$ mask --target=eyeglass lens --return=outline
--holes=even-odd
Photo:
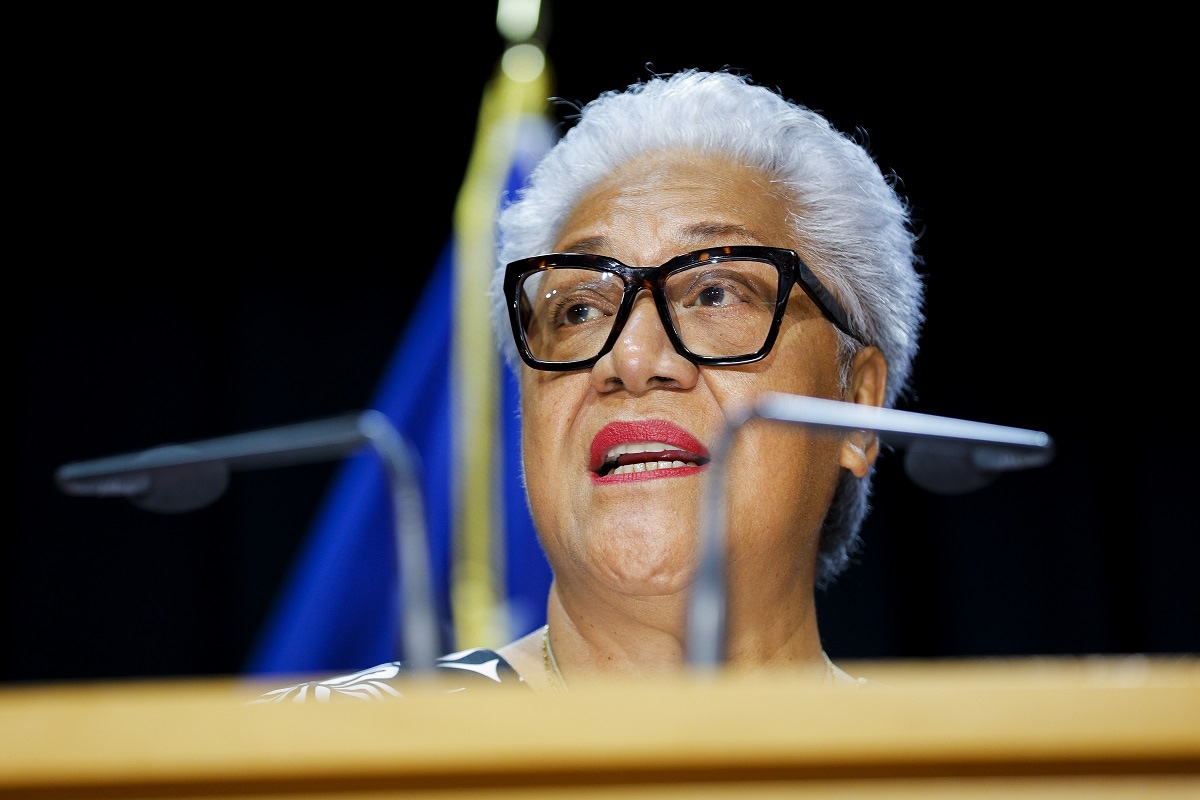
[[[695,355],[707,357],[735,357],[754,353],[763,346],[771,330],[779,286],[779,271],[771,262],[750,259],[733,261],[704,262],[674,272],[667,277],[663,288],[673,325],[684,347]],[[562,363],[589,359],[598,355],[612,330],[624,292],[625,281],[617,274],[596,269],[558,267],[529,273],[520,282],[525,337],[531,354],[539,361]]]

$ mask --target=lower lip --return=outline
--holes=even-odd
[[[662,478],[684,477],[694,475],[704,470],[707,465],[673,468],[666,468],[615,475],[601,476],[590,472],[592,484],[605,485],[650,480]]]

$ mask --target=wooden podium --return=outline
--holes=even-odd
[[[779,676],[696,675],[669,682],[582,685],[567,694],[535,694],[519,690],[450,695],[415,680],[404,698],[375,703],[247,705],[260,692],[289,682],[254,683],[237,679],[0,686],[0,797],[71,798],[440,798],[721,798],[1200,797],[1200,657],[1088,657],[939,662],[843,662],[841,666],[876,683],[873,688],[830,688]]]

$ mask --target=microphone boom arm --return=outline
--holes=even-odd
[[[402,591],[398,596],[403,627],[403,655],[416,674],[428,674],[434,669],[439,647],[438,631],[430,572],[427,524],[414,453],[383,412],[368,410],[360,413],[177,445],[168,445],[140,452],[63,465],[55,471],[55,483],[69,496],[124,497],[145,510],[172,513],[196,510],[216,500],[226,490],[230,470],[245,470],[328,461],[351,455],[369,442],[384,464],[392,508],[398,573]]]
[[[731,415],[712,452],[706,507],[701,531],[699,568],[688,607],[688,660],[693,667],[713,669],[724,663],[726,612],[725,540],[727,461],[734,437],[742,425],[756,418],[841,430],[868,430],[876,432],[885,444],[908,448],[906,467],[911,478],[931,491],[957,493],[980,487],[998,473],[1041,466],[1052,461],[1055,446],[1050,436],[1043,432],[818,398],[778,393],[765,393],[749,406]],[[951,463],[954,470],[939,469],[939,463]]]

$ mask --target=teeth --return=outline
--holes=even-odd
[[[625,454],[654,453],[662,451],[678,451],[680,447],[659,441],[654,442],[627,442],[613,447],[606,451],[603,468],[598,473],[602,475],[622,475],[664,469],[688,467],[695,467],[704,462],[659,459],[655,461],[632,463],[618,466],[616,462]]]
[[[607,451],[605,457],[605,461],[611,461],[616,459],[619,455],[630,453],[639,453],[648,451],[669,450],[679,449],[678,447],[659,442],[631,442],[615,446]]]
[[[608,475],[618,475],[672,468],[689,467],[694,467],[698,465],[693,462],[676,461],[670,461],[643,462],[621,466],[612,470]],[[625,452],[643,452],[643,450],[631,450]]]

